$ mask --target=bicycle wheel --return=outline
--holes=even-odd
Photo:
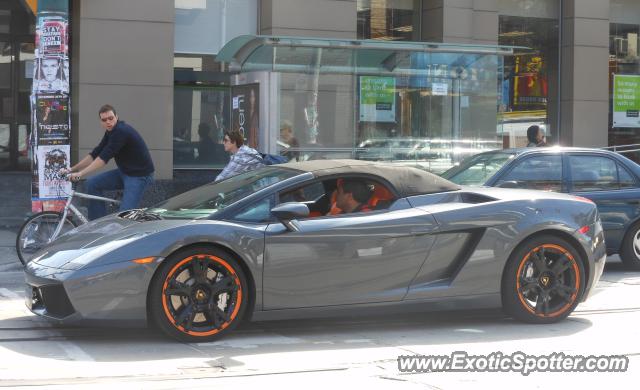
[[[16,239],[16,248],[18,256],[23,265],[25,265],[32,260],[35,254],[48,243],[50,238],[55,231],[61,218],[62,214],[50,211],[44,211],[31,216],[21,227]],[[63,234],[77,226],[71,219],[67,218],[59,235]]]

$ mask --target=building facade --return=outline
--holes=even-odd
[[[70,0],[71,40],[72,157],[77,160],[90,151],[103,135],[97,120],[97,108],[108,102],[116,107],[121,118],[134,125],[146,140],[157,168],[156,179],[172,180],[196,173],[210,178],[228,161],[220,143],[224,131],[234,128],[241,105],[249,143],[264,151],[285,153],[296,159],[342,157],[421,162],[444,158],[445,163],[425,166],[437,172],[473,151],[526,145],[526,129],[534,123],[543,126],[550,144],[599,147],[640,143],[640,126],[634,126],[633,103],[638,100],[640,71],[638,35],[640,31],[640,2],[633,0],[160,0]],[[314,73],[313,69],[329,69],[344,58],[325,50],[322,59],[303,48],[278,49],[281,72],[247,72],[217,58],[223,46],[242,34],[349,40],[373,39],[389,42],[429,42],[466,46],[473,45],[514,47],[513,54],[494,59],[464,55],[434,56],[423,63],[420,57],[394,58],[385,75]],[[26,145],[29,115],[22,94],[30,89],[29,63],[33,38],[33,0],[0,0],[0,169],[10,172],[29,169]],[[403,61],[424,72],[395,78],[396,66]],[[366,92],[378,88],[385,90],[371,101]],[[631,117],[626,123],[614,120],[617,111]],[[301,66],[307,61],[308,69],[291,71],[285,64]],[[617,85],[615,75],[635,76]]]

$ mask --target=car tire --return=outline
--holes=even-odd
[[[620,252],[620,257],[626,268],[633,270],[640,270],[640,222],[635,222],[628,230],[623,240]]]
[[[151,283],[149,293],[149,311],[154,324],[168,336],[184,342],[209,342],[217,339],[233,329],[243,317],[249,298],[248,287],[244,273],[236,260],[227,252],[216,248],[202,246],[190,248],[177,252],[166,259],[156,273]]]
[[[546,234],[531,238],[519,246],[511,255],[505,268],[502,280],[502,301],[504,311],[515,319],[530,323],[551,323],[559,321],[565,318],[573,311],[580,301],[585,289],[585,274],[583,261],[575,248],[564,239]]]

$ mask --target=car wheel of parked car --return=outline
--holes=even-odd
[[[584,265],[578,253],[566,240],[550,235],[541,235],[530,240],[515,250],[510,257],[503,275],[502,294],[503,309],[511,316],[522,321],[532,323],[551,323],[566,318],[575,308],[579,302],[585,287],[585,278]]]
[[[235,327],[242,317],[247,306],[248,298],[247,282],[243,272],[237,261],[224,251],[209,247],[194,247],[176,253],[168,258],[161,266],[151,283],[149,299],[151,316],[158,327],[169,336],[185,342],[205,342],[215,340]]]
[[[624,238],[620,252],[620,258],[626,267],[633,270],[640,270],[640,222],[637,222],[629,228]]]

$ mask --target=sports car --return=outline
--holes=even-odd
[[[602,149],[567,147],[557,147],[537,148],[504,149],[481,153],[464,160],[461,164],[446,171],[441,176],[459,185],[477,185],[516,188],[535,189],[568,193],[590,199],[596,203],[604,230],[607,254],[619,254],[622,261],[629,269],[640,270],[640,166],[623,155]]]
[[[606,255],[602,228],[594,202],[566,194],[516,189],[462,187],[420,169],[354,160],[318,160],[269,166],[191,190],[149,208],[116,213],[71,230],[40,251],[26,267],[26,304],[32,312],[63,323],[114,324],[121,326],[154,325],[170,336],[186,342],[212,341],[232,330],[241,321],[382,313],[404,311],[502,307],[510,315],[525,322],[550,323],[566,318],[591,293],[603,270]],[[348,183],[359,182],[358,211],[352,212],[337,200],[356,196]]]

